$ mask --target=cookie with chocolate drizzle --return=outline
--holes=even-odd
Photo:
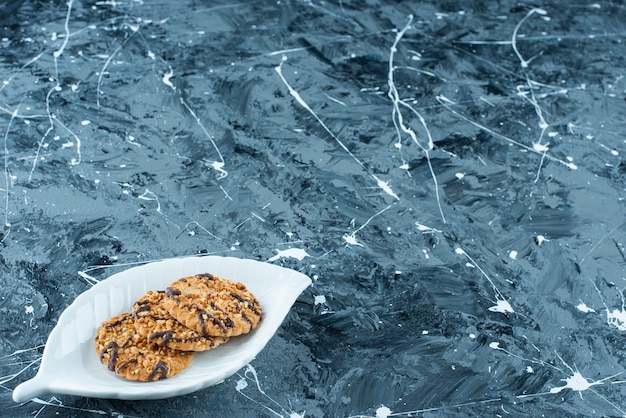
[[[221,337],[205,336],[200,334],[196,331],[187,327],[174,318],[162,305],[165,295],[165,291],[149,292],[138,300],[133,306],[132,311],[135,329],[139,335],[146,338],[162,347],[167,347],[178,350],[191,351],[205,351],[213,348],[227,341],[228,337]]]
[[[133,314],[127,312],[111,318],[103,322],[101,327],[97,330],[95,341],[96,349],[102,363],[118,375],[129,380],[149,382],[168,378],[180,372],[189,365],[195,353],[176,350],[166,347],[162,347],[142,336],[135,330]]]
[[[256,328],[261,319],[262,311],[258,301],[252,293],[248,291],[245,285],[206,273],[182,278],[172,283],[166,290],[162,305],[178,321],[202,335],[228,337],[245,334]]]

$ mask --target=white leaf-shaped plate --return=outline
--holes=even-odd
[[[276,332],[299,295],[311,282],[310,278],[297,271],[258,261],[228,257],[205,256],[168,259],[131,268],[101,281],[78,297],[63,313],[47,341],[38,373],[34,378],[19,385],[13,392],[13,401],[22,402],[48,394],[66,394],[98,398],[137,399],[160,399],[187,394],[220,383],[254,359]],[[134,302],[149,290],[164,290],[170,283],[182,276],[209,273],[243,283],[257,298],[263,310],[262,320],[257,328],[249,334],[231,338],[229,342],[209,351],[196,354],[189,367],[181,373],[170,378],[154,382],[133,382],[118,377],[101,363],[95,349],[94,338],[97,329],[103,321],[113,316],[130,310]]]

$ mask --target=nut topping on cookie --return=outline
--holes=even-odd
[[[134,325],[137,333],[160,346],[187,351],[205,351],[214,348],[228,340],[226,337],[215,337],[202,335],[184,325],[171,316],[169,312],[163,307],[162,303],[165,296],[165,291],[160,291],[156,292],[150,291],[134,304],[132,311],[134,318]]]
[[[118,375],[127,379],[137,381],[152,381],[168,378],[180,372],[190,364],[195,352],[208,350],[226,342],[230,337],[248,333],[257,327],[261,319],[262,311],[258,301],[245,285],[206,273],[181,278],[172,283],[165,291],[150,291],[134,303],[132,311],[115,316],[102,323],[96,333],[95,344],[101,362]]]
[[[141,381],[152,381],[170,377],[180,372],[190,364],[194,352],[181,351],[159,346],[150,342],[135,331],[133,315],[128,312],[106,320],[98,330],[95,338],[96,348],[102,363],[106,365],[108,369],[120,376],[130,380]]]
[[[163,302],[163,306],[172,316],[185,325],[203,335],[229,337],[247,333],[256,328],[261,319],[261,308],[257,300],[252,293],[248,291],[245,285],[209,274],[200,274],[193,276],[187,276],[176,281],[167,288]]]

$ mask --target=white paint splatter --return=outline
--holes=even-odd
[[[621,331],[626,331],[626,311],[623,306],[621,310],[615,309],[611,311],[606,310],[607,314],[607,321],[608,325],[616,328]]]
[[[81,277],[86,280],[88,284],[92,286],[99,282],[99,280],[83,271],[78,271],[77,274]]]
[[[133,36],[131,35],[124,40],[113,52],[113,53],[108,56],[104,55],[103,58],[106,57],[106,60],[102,68],[98,73],[98,77],[96,93],[97,94],[96,99],[96,104],[99,109],[100,107],[100,96],[103,92],[101,88],[102,83],[104,74],[107,74],[107,68],[115,56]]]
[[[314,305],[326,304],[326,299],[324,295],[316,295],[314,299]]]
[[[562,160],[552,156],[544,152],[538,152],[535,148],[522,143],[512,138],[506,136],[487,126],[475,121],[469,117],[464,115],[452,108],[455,103],[446,97],[441,95],[435,97],[441,105],[449,111],[461,119],[473,125],[497,138],[501,139],[522,149],[539,154],[545,159],[562,164],[571,169],[576,171],[577,167],[572,161],[573,161],[572,157],[567,157],[567,161]]]
[[[241,377],[243,378],[239,379],[236,385],[235,389],[238,391],[240,391],[244,389],[248,386],[248,384],[245,378]]]
[[[350,157],[354,160],[376,181],[378,186],[389,195],[397,199],[399,199],[388,184],[388,182],[384,182],[375,175],[368,172],[366,165],[354,155],[344,143],[338,138],[315,112],[311,108],[295,89],[288,83],[282,72],[283,63],[287,60],[287,56],[283,56],[281,63],[274,68],[281,80],[287,88],[292,97],[306,110],[310,113],[321,126]]]
[[[602,384],[602,381],[593,381],[589,382],[579,371],[575,371],[573,375],[565,379],[560,379],[566,382],[566,385],[560,387],[556,387],[549,389],[551,394],[558,393],[565,389],[569,389],[580,392],[588,389],[592,386]]]
[[[77,158],[72,158],[70,162],[71,165],[77,165],[81,163],[82,157],[81,149],[82,143],[80,138],[67,126],[53,114],[49,117],[52,120],[63,128],[73,137],[75,141],[76,147]],[[64,146],[67,144],[71,144],[71,147],[75,145],[70,142],[63,145]],[[31,171],[31,176],[34,169],[34,165]]]
[[[268,262],[272,262],[277,260],[281,258],[294,258],[300,261],[306,257],[311,257],[305,250],[296,248],[292,248],[284,250],[277,250],[277,254],[269,259],[268,258]]]
[[[487,309],[492,312],[507,313],[513,313],[515,312],[510,304],[506,299],[500,290],[496,287],[494,282],[487,274],[460,246],[455,249],[455,254],[464,255],[470,262],[472,267],[477,268],[481,273],[489,282],[495,294],[496,301],[494,302],[497,304]]]
[[[74,0],[68,0],[67,5],[68,9],[66,14],[64,26],[65,34],[64,39],[62,44],[58,50],[54,51],[53,56],[56,63],[56,59],[61,56],[68,42],[70,37],[69,24],[72,8]]]
[[[53,407],[56,409],[60,408],[69,410],[74,411],[86,412],[93,415],[104,415],[121,416],[123,415],[117,412],[99,410],[82,408],[65,405],[58,399],[56,397],[52,396],[49,401],[45,401],[39,398],[33,398],[31,401],[40,405],[49,406]]]
[[[276,416],[281,417],[286,415],[292,418],[303,418],[305,414],[300,414],[294,411],[285,409],[282,405],[265,393],[261,386],[256,370],[251,364],[247,364],[244,374],[237,382],[235,388],[239,394],[243,396],[247,399],[261,406]],[[275,410],[271,407],[257,400],[242,391],[248,387],[248,380],[253,381],[259,393],[261,394],[275,406],[281,409],[279,411]]]
[[[163,83],[171,88],[172,88],[172,90],[176,91],[176,88],[171,81],[172,76],[173,78],[174,73],[172,68],[170,66],[169,68],[169,72],[168,72],[164,74],[162,79]]]
[[[442,232],[442,231],[422,224],[416,221],[415,224],[417,226],[418,230],[422,231],[424,233],[429,233]]]
[[[392,118],[396,131],[398,139],[397,143],[401,144],[402,133],[408,135],[415,144],[421,149],[425,156],[433,182],[435,195],[442,221],[446,223],[441,201],[438,181],[431,162],[430,152],[434,146],[434,142],[430,130],[426,121],[422,114],[408,102],[400,97],[395,81],[395,74],[396,66],[394,62],[395,55],[398,50],[398,45],[404,35],[411,27],[413,19],[413,15],[409,15],[407,24],[400,30],[396,30],[396,37],[389,50],[388,67],[388,79],[387,83],[389,88],[387,94],[393,105],[392,110]],[[411,126],[409,122],[405,122],[405,118],[402,112],[403,109],[408,109],[407,112],[418,119],[426,135],[427,139],[426,144],[422,144],[419,140],[417,134]]]
[[[186,224],[185,228],[189,236],[195,236],[196,234],[196,229],[199,229],[215,239],[220,240],[222,239],[212,233],[206,228],[200,224],[196,221],[190,221],[190,222]]]
[[[508,313],[514,313],[514,311],[509,302],[503,299],[497,299],[496,303],[497,304],[487,309],[492,312],[497,312],[505,314]]]
[[[192,109],[187,104],[185,100],[181,96],[180,102],[187,110],[190,114],[196,121],[197,124],[209,140],[217,153],[219,157],[219,161],[215,161],[211,162],[211,167],[215,169],[219,173],[217,177],[218,179],[222,179],[228,175],[228,171],[224,170],[225,161],[219,149],[212,136],[205,127],[202,123],[200,119]]]
[[[12,124],[15,118],[18,114],[20,104],[18,104],[14,111],[13,111],[7,127],[5,131],[4,140],[4,166],[5,188],[5,210],[4,223],[6,227],[10,227],[10,223],[8,219],[9,213],[9,203],[10,189],[13,184],[13,176],[10,174],[9,165],[8,135]]]
[[[520,28],[525,21],[535,13],[544,16],[548,13],[544,9],[536,8],[532,8],[525,16],[516,26],[513,32],[512,37],[511,44],[514,51],[520,61],[522,68],[527,68],[530,62],[524,59],[520,53],[517,47],[517,35]]]
[[[386,418],[390,416],[392,412],[389,408],[383,405],[376,410],[376,418]]]
[[[379,187],[389,195],[393,197],[398,200],[400,198],[396,195],[388,184],[389,183],[379,179],[376,175],[372,175],[375,180],[376,180]]]
[[[144,193],[142,195],[138,196],[138,199],[149,201],[156,201],[157,203],[157,212],[161,212],[161,208],[159,199],[157,195],[153,192],[148,189],[145,189]]]
[[[350,234],[346,234],[342,237],[345,242],[350,245],[364,246],[358,242],[356,238],[356,233],[368,225],[373,219],[381,214],[385,211],[392,207],[392,205],[389,205],[378,212],[372,216],[362,225]],[[356,220],[352,219],[351,221],[351,225],[354,226]]]
[[[586,313],[595,313],[596,311],[592,308],[588,307],[586,304],[581,301],[576,307],[579,311]]]
[[[218,178],[223,178],[227,176],[228,172],[225,170],[223,168],[225,164],[224,161],[214,161],[211,165],[211,167],[215,170],[219,172]]]
[[[356,238],[355,233],[351,233],[353,234],[346,234],[342,237],[345,242],[350,245],[359,246],[363,247],[363,245],[358,242]]]

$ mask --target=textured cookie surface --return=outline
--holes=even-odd
[[[168,378],[180,372],[189,365],[193,357],[193,352],[185,352],[158,346],[136,332],[132,313],[125,313],[106,320],[97,331],[95,339],[96,349],[102,363],[121,377],[136,381],[153,381]]]
[[[173,317],[163,306],[162,303],[165,295],[164,291],[154,292],[150,291],[133,305],[132,311],[135,329],[139,335],[163,347],[167,347],[178,350],[191,351],[205,351],[215,347],[227,341],[228,337],[220,337],[204,336],[192,329],[184,325]]]
[[[201,274],[182,278],[174,282],[167,288],[163,302],[163,307],[175,318],[186,326],[195,330],[202,335],[230,337],[247,333],[256,328],[261,319],[261,308],[258,301],[245,285],[209,274]]]

